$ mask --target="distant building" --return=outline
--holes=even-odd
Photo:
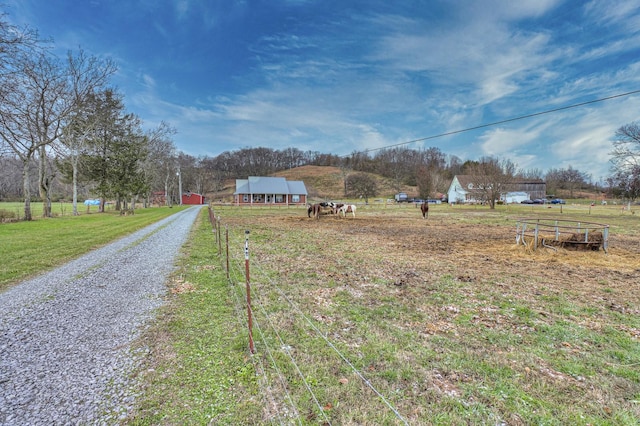
[[[158,206],[162,206],[166,205],[166,201],[165,192],[163,191],[152,192],[151,204],[157,204]]]
[[[502,199],[506,204],[519,203],[526,200],[531,199],[531,197],[527,192],[519,191],[512,191],[514,192],[509,192],[505,194],[502,198]]]
[[[307,203],[307,198],[308,194],[304,182],[300,181],[288,181],[283,177],[263,177],[251,176],[247,179],[236,179],[236,189],[234,193],[234,202],[238,205],[303,205]]]
[[[182,204],[185,205],[201,205],[205,203],[205,198],[203,195],[195,193],[189,192],[187,192],[182,194]]]
[[[448,203],[475,203],[483,201],[484,191],[474,186],[474,180],[472,175],[455,175],[451,183],[447,195]],[[537,179],[517,179],[507,186],[508,191],[501,196],[506,198],[506,203],[519,202],[527,199],[546,198],[546,184],[543,180]]]

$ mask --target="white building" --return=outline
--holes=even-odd
[[[447,192],[448,203],[452,204],[475,203],[485,202],[485,191],[475,187],[473,175],[455,175]],[[510,191],[501,195],[501,200],[507,203],[519,203],[524,200],[529,199],[542,198],[546,198],[546,183],[539,179],[529,179],[527,180],[519,179],[508,185]]]

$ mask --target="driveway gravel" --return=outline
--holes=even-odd
[[[174,262],[201,208],[195,206],[169,217],[41,276],[21,283],[0,294],[0,425],[56,425],[117,424],[125,418],[135,402],[137,387],[132,375],[146,353],[144,349],[132,350],[132,343],[154,316],[154,310],[162,305],[166,291],[166,279],[174,267]]]

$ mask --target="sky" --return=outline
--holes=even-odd
[[[147,130],[166,122],[178,131],[173,137],[177,149],[193,156],[214,156],[248,147],[291,148],[343,155],[395,146],[417,149],[437,148],[464,161],[489,156],[509,160],[522,170],[576,169],[590,175],[595,184],[610,175],[610,153],[617,128],[640,120],[640,92],[546,114],[535,114],[640,90],[640,2],[634,0],[563,1],[559,0],[404,0],[0,0],[9,21],[36,29],[42,38],[51,38],[61,57],[80,48],[93,55],[114,60],[119,69],[112,82],[124,96],[126,108],[141,117]],[[529,115],[533,117],[465,131],[460,131]]]

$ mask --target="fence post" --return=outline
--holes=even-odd
[[[252,312],[250,290],[249,258],[249,245],[248,247],[249,230],[245,230],[245,264],[246,286],[247,308],[248,319],[249,341],[249,348],[251,354],[255,353],[252,331]]]
[[[217,217],[217,223],[216,227],[217,231],[217,235],[216,237],[218,244],[218,256],[222,255],[221,254],[221,236],[220,221],[220,217]]]
[[[213,208],[209,207],[209,218],[212,228],[212,232],[213,232],[216,239],[216,243],[219,243],[219,239],[217,231],[217,226],[215,214],[212,209]]]
[[[229,264],[229,236],[228,225],[225,225],[226,244],[226,273],[227,279],[228,281],[230,277]]]
[[[210,223],[213,229],[215,229],[215,215],[211,206],[209,206],[208,209],[208,214]]]

